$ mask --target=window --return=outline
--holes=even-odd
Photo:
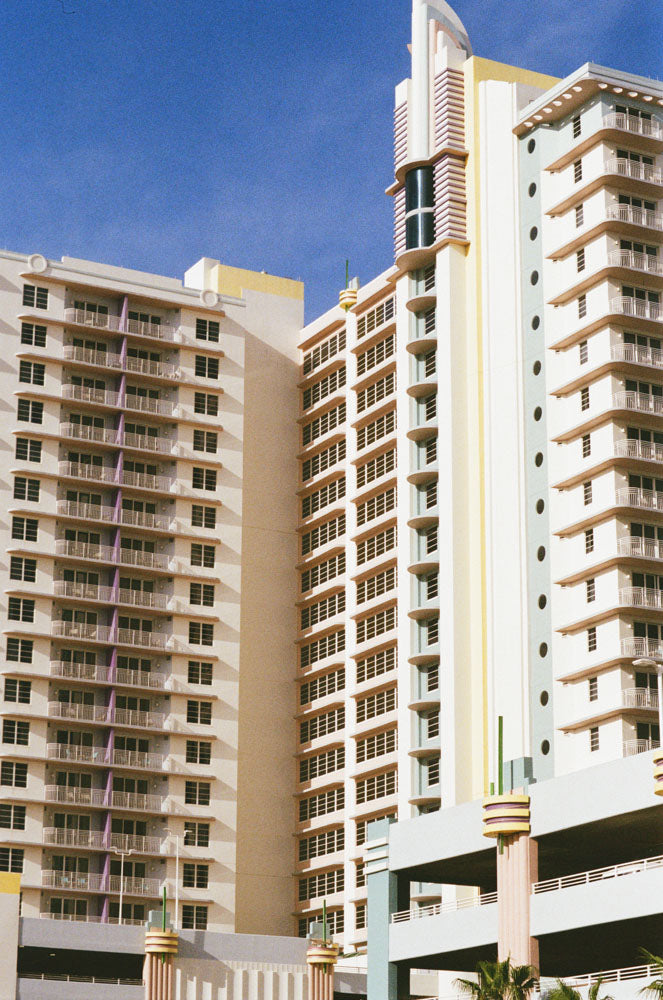
[[[581,319],[586,317],[587,313],[587,305],[586,294],[579,295],[577,302],[578,306],[578,317]]]
[[[437,438],[428,438],[424,445],[425,459],[425,464],[431,464],[435,462],[437,458]]]
[[[7,761],[0,762],[0,785],[16,787],[27,787],[27,772],[28,774],[27,764],[21,763],[14,763]]]
[[[580,228],[584,223],[584,206],[585,205],[581,204],[575,207],[575,222],[576,228]]]
[[[437,573],[431,573],[425,578],[426,594],[426,600],[428,601],[432,600],[438,596],[438,577]]]
[[[595,626],[593,626],[587,629],[587,644],[588,652],[594,652],[597,648],[597,630]]]
[[[424,624],[426,637],[426,644],[429,646],[436,644],[438,642],[439,632],[439,619],[436,618],[427,620]]]
[[[19,580],[29,582],[35,582],[36,578],[36,574],[37,560],[11,556],[10,561],[10,579],[15,580]]]
[[[433,739],[439,737],[440,730],[439,727],[439,712],[435,711],[424,717],[425,731],[426,739]]]
[[[357,412],[360,413],[384,399],[393,393],[396,387],[396,377],[394,371],[385,376],[364,389],[361,389],[357,394]]]
[[[218,436],[215,432],[200,430],[194,430],[193,435],[193,451],[200,451],[215,454],[217,451]]]
[[[34,623],[35,600],[30,599],[11,597],[8,600],[8,619],[11,620]]]
[[[344,869],[338,869],[309,876],[298,880],[298,898],[300,902],[310,899],[325,896],[331,893],[344,891]]]
[[[588,695],[590,703],[598,699],[598,677],[591,677],[588,681]]]
[[[21,343],[27,345],[38,347],[45,347],[47,330],[46,326],[23,322],[21,325]]]
[[[582,457],[585,458],[589,457],[591,454],[591,438],[590,433],[582,436]]]
[[[361,339],[365,336],[389,321],[394,318],[395,302],[395,297],[392,296],[370,311],[359,317],[357,321],[357,339]]]
[[[581,403],[581,411],[585,411],[589,408],[590,404],[590,400],[589,387],[586,386],[581,389],[580,397]]]
[[[424,780],[427,787],[431,787],[439,784],[440,776],[440,759],[437,757],[433,758],[429,758],[422,762],[424,767]]]
[[[392,711],[397,707],[397,693],[396,688],[391,688],[366,697],[357,701],[356,716],[356,722],[361,723]]]
[[[426,485],[425,490],[425,506],[426,510],[429,510],[437,505],[437,482],[433,482]]]
[[[211,762],[211,742],[201,742],[187,739],[186,744],[185,758],[187,763],[194,763],[202,765],[209,765]]]
[[[208,568],[214,567],[215,563],[215,545],[205,545],[198,543],[192,543],[190,561],[192,566],[202,566]]]
[[[212,607],[214,604],[214,585],[208,584],[190,583],[190,595],[189,602],[193,605],[199,605]]]
[[[588,359],[588,342],[585,340],[579,343],[579,363],[583,364],[587,363]]]
[[[184,821],[184,842],[185,846],[189,846],[208,847],[210,838],[210,825],[207,823],[200,823]]]
[[[202,645],[209,646],[213,645],[214,637],[214,627],[212,623],[189,622],[189,643],[192,645]]]
[[[581,126],[581,115],[575,115],[572,120],[572,124],[573,138],[576,139],[580,137],[582,129]]]
[[[582,164],[582,160],[578,160],[573,163],[574,182],[578,183],[582,180],[583,174]]]
[[[303,426],[302,431],[302,443],[304,447],[318,438],[343,424],[346,419],[346,404],[343,403],[338,406],[331,409]]]
[[[5,829],[14,829],[25,830],[26,807],[21,805],[0,804],[0,828]]]
[[[212,719],[212,703],[210,702],[187,700],[187,722],[192,724],[211,725]]]
[[[210,792],[211,786],[209,782],[185,781],[185,804],[194,804],[208,806],[210,803]]]
[[[395,729],[377,733],[357,742],[356,749],[356,759],[359,764],[396,751],[397,747],[397,733]]]
[[[42,424],[43,420],[43,403],[38,401],[23,399],[19,399],[17,406],[17,420],[23,422],[31,422],[37,424]]]
[[[188,661],[188,683],[193,684],[197,684],[211,686],[213,678],[213,663],[197,661]]]
[[[29,479],[25,477],[14,477],[14,499],[27,500],[31,502],[38,502],[40,498],[40,481],[36,479]]]
[[[583,496],[584,504],[588,505],[592,503],[592,497],[593,493],[592,488],[592,481],[588,481],[583,484]]]
[[[328,930],[330,935],[337,935],[343,933],[344,927],[344,911],[340,909],[338,910],[327,910],[327,920]],[[322,920],[322,912],[310,913],[305,917],[298,920],[297,925],[297,937],[304,938],[309,934],[309,927],[312,922],[320,923]]]
[[[40,363],[35,363],[21,360],[19,366],[19,382],[44,386],[45,380],[45,365]]]
[[[345,593],[341,591],[313,604],[301,609],[300,614],[300,628],[304,630],[323,621],[345,610]]]
[[[340,827],[309,837],[300,840],[298,846],[298,853],[299,861],[304,861],[344,850],[345,842],[344,829]]]
[[[204,507],[200,505],[192,505],[192,511],[191,522],[192,526],[201,527],[212,529],[216,527],[216,508],[212,507]]]
[[[328,814],[344,808],[345,804],[344,788],[337,788],[299,801],[299,821],[303,822],[314,817]]]
[[[38,440],[22,438],[17,438],[15,455],[16,459],[26,461],[37,462],[41,462],[41,454],[42,442]]]
[[[210,491],[215,491],[217,487],[217,471],[213,469],[205,469],[194,466],[192,474],[192,485],[194,489]]]
[[[592,578],[586,581],[586,599],[587,603],[592,603],[595,599],[595,580],[596,579]]]
[[[345,710],[342,706],[341,708],[312,717],[301,722],[300,727],[299,742],[304,743],[309,742],[321,736],[324,736],[337,731],[343,729],[345,725]]]
[[[362,659],[357,662],[357,683],[362,683],[395,669],[396,665],[396,647],[394,646]]]
[[[391,450],[380,455],[357,467],[357,487],[361,488],[392,471],[395,469],[396,459],[396,455],[395,450]]]
[[[29,723],[27,722],[5,719],[2,725],[2,742],[6,744],[11,744],[27,746],[29,742]]]
[[[356,781],[356,800],[357,804],[361,804],[381,798],[390,795],[395,794],[397,790],[397,775],[396,771],[392,771],[372,776],[362,781]]]
[[[315,492],[307,496],[302,499],[302,517],[306,518],[336,501],[345,497],[346,491],[346,483],[345,476],[327,484]]]
[[[304,355],[303,364],[303,375],[309,374],[345,348],[346,344],[346,331],[342,330],[325,340]]]
[[[300,761],[299,770],[299,778],[300,782],[305,782],[324,775],[343,769],[345,765],[345,752],[344,748],[336,748],[316,756],[305,758]]]
[[[345,514],[324,523],[304,534],[301,541],[302,551],[302,555],[307,555],[312,551],[343,535],[345,532],[346,523]]]
[[[359,619],[356,623],[356,640],[358,644],[374,638],[389,631],[395,627],[395,608],[391,607],[364,619]]]
[[[345,553],[341,553],[302,572],[301,577],[301,591],[304,593],[312,589],[341,575],[345,572]]]
[[[581,272],[585,269],[586,265],[585,260],[585,249],[584,247],[576,252],[576,259],[577,271]]]
[[[360,450],[374,443],[382,438],[394,432],[396,425],[396,416],[395,409],[387,413],[382,415],[376,420],[362,427],[357,430],[357,448]]]
[[[302,396],[302,409],[305,410],[316,404],[334,393],[346,384],[346,369],[344,365],[324,378],[305,389]]]
[[[360,376],[375,367],[383,363],[385,360],[393,355],[395,350],[395,338],[393,334],[388,337],[357,356],[357,374]]]
[[[208,907],[188,904],[182,904],[182,929],[206,930],[208,925]]]
[[[395,569],[392,567],[374,576],[357,582],[357,605],[365,602],[390,591],[395,587]]]
[[[48,309],[48,289],[27,284],[23,285],[23,305],[31,308]]]
[[[194,396],[194,413],[199,414],[211,415],[216,416],[219,410],[218,399],[217,395],[208,394],[200,392],[196,392]]]
[[[220,324],[218,321],[196,318],[196,339],[217,343],[219,342]]]
[[[4,872],[23,873],[24,850],[16,848],[6,848],[2,847],[0,850],[0,872]]]
[[[590,752],[594,752],[599,750],[599,727],[593,727],[589,729],[590,743]]]
[[[206,864],[197,864],[184,862],[183,867],[183,874],[182,885],[186,888],[200,888],[204,889],[208,887],[209,873],[209,866]]]
[[[594,529],[590,528],[585,531],[585,552],[588,554],[594,552]]]
[[[345,631],[342,629],[313,641],[305,645],[300,648],[300,667],[304,668],[312,665],[322,659],[340,652],[345,649]]]
[[[4,701],[26,704],[30,704],[31,694],[31,681],[21,680],[14,678],[8,678],[5,680],[4,697]]]
[[[343,440],[333,444],[328,448],[311,457],[302,463],[302,481],[306,481],[334,466],[345,458],[346,452],[346,442]]]
[[[219,359],[214,357],[200,356],[195,356],[195,376],[210,379],[218,379],[219,373]]]
[[[33,640],[28,639],[8,638],[7,643],[7,652],[6,657],[8,661],[26,663],[32,663],[33,649]]]
[[[37,541],[38,535],[38,525],[39,523],[37,519],[14,516],[12,519],[12,539],[31,541]]]
[[[360,565],[377,557],[396,547],[396,528],[392,526],[380,533],[361,541],[357,545],[357,564]]]

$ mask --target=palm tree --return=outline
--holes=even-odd
[[[642,988],[639,992],[651,994],[659,1000],[663,1000],[663,958],[653,954],[644,948],[640,948],[640,954],[645,958],[648,965],[653,966],[654,970],[658,977],[648,985]]]
[[[560,979],[557,979],[555,986],[550,990],[545,992],[545,1000],[582,1000],[581,995],[578,991]],[[603,981],[600,976],[596,982],[591,985],[588,992],[588,1000],[615,1000],[610,996],[604,996],[599,999],[599,991]]]
[[[527,1000],[528,994],[537,986],[537,971],[530,965],[512,966],[510,958],[496,962],[482,961],[477,964],[477,982],[463,979],[456,979],[454,985],[463,994],[474,1000]]]

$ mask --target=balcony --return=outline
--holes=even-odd
[[[110,710],[109,706],[89,704],[72,703],[55,701],[47,704],[47,713],[49,717],[81,721],[97,722],[106,724],[110,722]],[[94,748],[81,748],[91,750]]]
[[[176,442],[166,438],[150,435],[146,435],[129,433],[125,433],[121,443],[123,447],[133,450],[143,450],[161,454],[172,454],[176,449]]]
[[[165,416],[173,416],[176,406],[174,402],[167,400],[158,399],[126,393],[124,399],[123,404],[126,409]]]
[[[625,536],[618,539],[618,553],[623,556],[637,557],[654,560],[663,560],[663,542],[657,540],[634,536]]]
[[[79,424],[61,423],[59,429],[60,436],[64,438],[99,443],[105,443],[119,446],[118,437],[118,430],[110,428],[89,426]]]
[[[86,520],[91,520],[100,521],[104,523],[113,523],[115,520],[115,507],[107,505],[88,503],[79,503],[74,501],[58,500],[56,504],[56,513],[61,516],[66,516]]]
[[[121,808],[139,812],[145,810],[153,812],[161,812],[164,808],[164,800],[159,796],[140,793],[120,792],[107,793],[105,789],[94,788],[71,787],[60,785],[47,785],[44,789],[45,801],[71,805],[95,806],[109,808]]]
[[[125,356],[123,360],[122,355],[109,351],[102,351],[66,344],[62,346],[64,360],[90,365],[96,367],[122,370],[143,375],[172,380],[179,380],[181,373],[180,367],[170,363],[137,358]]]
[[[635,318],[656,322],[663,322],[663,308],[660,303],[632,297],[628,296],[617,296],[610,301],[610,312]]]
[[[623,439],[615,442],[615,455],[616,457],[633,459],[663,463],[663,445],[631,439]]]
[[[605,164],[605,171],[611,174],[656,185],[663,185],[663,172],[652,165],[642,163],[628,160],[624,158],[616,157],[608,160]]]
[[[89,403],[98,403],[104,405],[118,407],[119,393],[117,392],[72,384],[64,383],[62,386],[62,399],[72,400]]]
[[[532,884],[532,894],[538,894],[561,890],[595,882],[602,882],[607,879],[611,879],[663,868],[663,855],[606,867],[592,870],[559,878],[550,879],[537,882]]]
[[[119,333],[128,332],[132,334],[172,342],[178,340],[178,329],[168,324],[138,321],[108,314],[102,314],[81,309],[71,308],[65,308],[64,313],[65,323],[94,329]]]
[[[89,848],[95,850],[103,850],[105,845],[105,836],[103,831],[79,830],[59,828],[43,828],[42,835],[42,840],[45,845],[52,846]]]
[[[112,668],[106,665],[81,663],[68,661],[51,661],[50,666],[51,676],[84,681],[159,689],[164,689],[166,680],[165,675],[149,671],[131,670],[123,668],[117,668],[113,674]]]
[[[636,252],[627,250],[616,250],[608,252],[608,264],[612,267],[622,268],[639,271],[648,274],[658,276],[663,276],[663,262],[657,257],[649,254]]]
[[[99,545],[58,538],[55,541],[56,555],[112,563],[164,570],[169,568],[171,560],[167,554],[141,551],[125,548],[116,548],[106,545]]]
[[[622,745],[623,756],[626,757],[648,752],[655,749],[658,749],[660,745],[658,740],[646,739],[634,739],[632,740],[624,741]]]
[[[616,490],[616,504],[620,506],[627,506],[654,511],[659,511],[663,512],[663,493],[659,493],[652,491],[644,490],[637,488],[627,487]]]
[[[58,620],[54,620],[51,624],[51,634],[55,637],[93,641],[108,643],[113,643],[113,633],[110,626]]]
[[[663,369],[663,351],[659,349],[629,344],[616,344],[611,347],[611,358],[613,361],[633,363],[655,368]]]
[[[109,466],[97,465],[74,462],[59,462],[58,469],[60,477],[65,477],[81,479],[98,482],[104,482],[119,485],[120,477],[117,471],[113,468]]]
[[[50,743],[47,746],[47,758],[75,763],[88,763],[131,768],[143,770],[161,770],[165,759],[164,755],[156,753],[120,750],[109,751],[103,746],[75,746],[66,744]]]
[[[151,729],[164,729],[166,715],[163,713],[116,708],[112,714],[112,720],[115,725]]]
[[[134,590],[118,589],[106,586],[96,586],[70,581],[54,580],[54,596],[69,599],[97,601],[109,604],[121,604],[163,610],[167,608],[169,598],[167,594]]]
[[[663,591],[653,589],[638,587],[626,587],[619,590],[619,603],[626,606],[650,609],[651,610],[663,610]]]
[[[43,888],[72,890],[77,891],[100,892],[118,894],[122,891],[123,895],[157,897],[161,890],[162,883],[157,879],[126,877],[93,873],[76,873],[72,872],[41,870],[42,879],[41,883]]]
[[[621,113],[611,113],[603,117],[603,128],[614,129],[631,134],[653,139],[660,141],[663,140],[663,128],[659,122],[655,119],[648,120],[632,115]]]
[[[658,710],[658,695],[657,691],[646,688],[641,688],[635,687],[622,690],[622,704],[624,708],[640,709],[647,710]]]
[[[171,363],[131,357],[127,356],[124,361],[124,370],[145,376],[153,377],[177,381],[181,376],[181,370],[178,366]]]
[[[659,215],[652,211],[628,205],[615,204],[608,207],[607,220],[624,223],[640,227],[659,231],[663,231],[663,215]]]
[[[91,365],[98,367],[103,367],[121,370],[123,368],[121,355],[110,351],[94,350],[68,344],[63,345],[63,356],[65,360],[78,362]]]
[[[474,908],[490,904],[497,903],[497,892],[491,892],[449,902],[414,908],[393,913],[391,917],[391,923],[401,923],[405,921],[415,920],[438,915],[442,913],[453,912],[463,909]]]
[[[656,396],[644,393],[629,391],[621,391],[613,393],[612,402],[614,408],[619,409],[633,410],[642,413],[646,413],[659,415],[663,415],[663,396]]]
[[[97,915],[66,913],[54,913],[43,911],[39,913],[39,919],[45,919],[89,923],[105,923],[118,925],[119,918],[110,918],[104,922],[102,917]],[[142,985],[142,980],[125,980],[121,979],[109,980],[90,977],[76,977],[75,981],[97,982],[117,984],[130,984]],[[34,973],[21,973],[18,979],[42,979],[46,980],[50,977],[46,974]],[[123,925],[139,926],[145,927],[145,919],[134,919],[126,918],[121,921]],[[69,976],[63,975],[60,977],[52,976],[59,981],[68,981]],[[138,1000],[142,1000],[142,992]]]
[[[171,531],[176,530],[177,524],[176,518],[149,512],[142,512],[121,509],[119,519],[121,524],[125,525]]]
[[[621,653],[624,657],[634,658],[649,657],[655,655],[660,655],[663,651],[659,640],[655,640],[637,637],[638,638],[623,638],[620,643]]]

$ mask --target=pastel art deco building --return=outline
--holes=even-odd
[[[655,662],[663,623],[660,511],[663,503],[662,310],[663,89],[656,81],[588,64],[563,80],[475,57],[462,23],[446,2],[413,2],[411,77],[396,88],[394,120],[394,265],[362,288],[343,291],[340,305],[306,326],[301,335],[297,859],[296,929],[303,934],[325,897],[346,950],[374,942],[375,969],[369,997],[408,996],[401,973],[410,968],[472,969],[476,960],[509,950],[553,976],[637,964],[637,942],[656,950],[657,910],[629,911],[623,900],[556,902],[526,905],[512,888],[523,883],[537,897],[573,873],[630,864],[658,854],[650,754],[659,741]],[[517,829],[537,843],[515,876],[499,865],[481,830],[480,802],[492,786],[533,791],[531,815]],[[598,925],[611,913],[619,926],[601,937],[572,938],[581,913]],[[504,718],[503,765],[499,774],[497,721]],[[614,798],[609,789],[620,780],[633,794]],[[463,912],[478,901],[485,926]],[[512,935],[516,898],[521,939]]]
[[[296,282],[229,268],[205,258],[187,273],[185,281],[69,258],[58,261],[3,251],[0,255],[2,344],[3,472],[1,490],[2,683],[0,763],[0,869],[21,874],[23,916],[76,921],[142,924],[166,885],[169,910],[177,926],[202,930],[288,933],[290,925],[290,791],[278,778],[291,761],[291,616],[294,599],[293,408],[296,380],[296,336],[302,320],[302,286]]]

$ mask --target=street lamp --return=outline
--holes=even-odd
[[[125,857],[135,853],[135,849],[122,849],[114,847],[110,849],[115,853],[121,855],[121,876],[120,887],[119,910],[119,921],[120,926],[123,922],[122,911],[124,887],[124,861]]]
[[[176,863],[175,886],[175,905],[174,926],[174,930],[178,929],[179,896],[179,845],[180,835],[166,829],[164,832],[171,837],[175,839],[176,847]]]
[[[658,707],[659,735],[659,747],[661,744],[661,738],[663,734],[663,655],[656,653],[650,656],[633,660],[633,666],[643,668],[654,668],[657,673]]]

